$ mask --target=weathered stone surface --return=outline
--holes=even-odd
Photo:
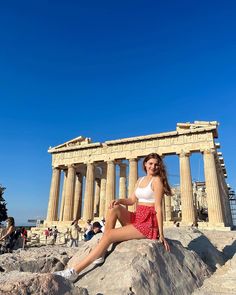
[[[79,288],[74,287],[72,283],[58,276],[55,276],[51,274],[35,274],[27,272],[21,272],[13,271],[1,276],[0,277],[0,294],[9,295],[28,295],[30,294],[39,295],[87,295],[88,293],[85,289]]]
[[[84,270],[75,284],[71,284],[64,279],[45,272],[53,272],[79,261],[91,251],[102,235],[97,235],[88,242],[79,242],[79,248],[70,248],[62,246],[47,246],[29,249],[25,251],[17,251],[11,254],[0,255],[0,294],[18,295],[25,294],[50,294],[54,295],[61,294],[73,294],[93,295],[97,294],[110,295],[134,294],[141,295],[151,294],[156,295],[179,295],[191,295],[195,289],[196,295],[209,294],[232,294],[235,281],[236,275],[233,271],[236,261],[235,257],[217,270],[213,275],[203,283],[204,279],[210,276],[214,267],[219,266],[222,261],[222,255],[201,232],[188,228],[172,228],[164,230],[166,235],[170,239],[171,253],[166,252],[161,244],[156,241],[146,240],[134,240],[121,243],[109,249],[105,262],[101,267],[92,265]],[[235,250],[235,240],[227,239],[227,246],[231,251]],[[225,289],[228,293],[216,293]],[[210,258],[206,257],[210,252]],[[201,259],[205,259],[206,265]],[[222,283],[217,284],[217,280]],[[224,289],[220,289],[225,285]]]
[[[1,272],[7,272],[11,271],[16,270],[23,272],[37,272],[44,273],[64,269],[64,267],[77,250],[77,249],[59,246],[46,246],[38,248],[30,248],[25,251],[23,250],[18,250],[11,253],[0,255],[0,262]]]
[[[123,242],[117,245],[114,251],[107,257],[105,262],[102,266],[91,269],[91,267],[86,269],[82,272],[78,281],[74,284],[88,289],[89,294],[111,294],[115,295],[126,294],[135,294],[139,295],[152,294],[164,294],[189,295],[196,288],[202,285],[204,279],[211,273],[208,267],[199,257],[195,252],[189,251],[182,246],[180,242],[176,241],[170,241],[171,247],[171,252],[169,253],[164,250],[162,245],[156,241],[144,240],[130,240],[132,241]],[[83,258],[84,252],[89,252],[91,248],[88,247],[97,243],[95,239],[92,245],[87,244],[82,246],[69,263],[70,265],[76,261],[78,262]]]
[[[210,267],[212,271],[215,271],[218,267],[222,266],[225,262],[223,253],[218,250],[204,234],[200,231],[196,229],[189,227],[176,227],[172,228],[165,228],[165,236],[172,240],[176,240],[181,242],[183,246],[190,250],[192,250],[197,253],[206,264]]]
[[[203,295],[201,294],[208,295],[227,295],[236,295],[236,253],[233,258],[231,260],[227,261],[225,265],[221,268],[216,271],[211,277],[205,280],[203,286],[199,289],[197,290],[192,294],[197,295]]]

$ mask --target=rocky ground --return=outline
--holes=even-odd
[[[103,266],[90,266],[81,273],[78,281],[73,284],[62,278],[52,274],[55,270],[60,270],[76,261],[83,259],[98,242],[98,235],[88,242],[80,242],[79,248],[71,248],[64,246],[47,246],[31,248],[24,250],[18,250],[11,254],[0,255],[0,294],[13,295],[45,294],[58,295],[63,294],[72,295],[76,294],[103,295],[129,295],[133,294],[142,295],[148,294],[153,295],[186,295],[236,294],[236,254],[236,232],[202,232],[189,228],[172,228],[164,230],[169,241],[172,248],[170,253],[164,251],[163,246],[156,241],[144,240],[136,240],[123,242],[110,248]]]

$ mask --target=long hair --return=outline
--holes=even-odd
[[[157,176],[159,176],[163,184],[164,192],[164,194],[169,195],[173,195],[169,184],[168,182],[166,170],[165,166],[161,157],[156,153],[151,153],[144,158],[143,163],[143,168],[146,173],[147,171],[145,165],[147,161],[148,161],[151,159],[156,159],[158,164],[156,175]]]
[[[7,228],[12,227],[10,226],[15,226],[15,222],[13,217],[9,217],[7,218],[8,224]]]

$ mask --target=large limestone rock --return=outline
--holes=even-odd
[[[166,252],[161,244],[156,241],[144,240],[130,240],[132,241],[123,242],[117,245],[112,253],[108,255],[105,262],[102,266],[94,268],[89,267],[82,272],[78,281],[74,285],[86,288],[90,294],[111,294],[115,295],[126,294],[131,294],[144,295],[149,294],[174,295],[188,295],[192,293],[194,289],[202,285],[203,281],[211,273],[208,267],[195,252],[189,251],[182,246],[180,242],[176,241],[170,241],[171,248],[171,252]],[[81,247],[69,263],[69,265],[80,261],[83,257],[84,253],[90,251],[89,242]],[[91,246],[93,247],[98,237],[91,240]]]
[[[197,290],[192,294],[197,295],[212,295],[219,294],[236,295],[236,254],[235,254],[232,259],[226,262],[226,263],[222,268],[218,269],[217,270],[211,277],[205,280],[203,286]]]
[[[39,295],[86,295],[89,293],[81,288],[77,288],[72,285],[69,281],[57,276],[50,274],[36,274],[25,272],[21,272],[13,271],[1,276],[0,277],[0,295],[28,295],[30,294]]]
[[[13,295],[26,294],[33,294],[38,295],[45,294],[58,295],[63,294],[118,295],[127,294],[147,295],[145,294],[158,295],[172,294],[190,295],[198,288],[205,291],[197,294],[205,294],[207,286],[203,289],[205,284],[201,287],[205,278],[209,277],[214,269],[221,265],[222,261],[222,253],[216,249],[202,233],[196,230],[180,228],[172,228],[165,231],[166,235],[170,240],[171,252],[169,253],[164,250],[162,245],[156,241],[146,240],[134,240],[120,243],[109,248],[105,263],[100,267],[92,265],[84,270],[80,275],[79,280],[73,285],[64,279],[49,273],[62,269],[67,265],[71,265],[79,261],[90,252],[92,248],[96,246],[101,235],[96,235],[90,242],[79,242],[79,248],[70,248],[63,246],[46,246],[38,248],[33,248],[22,251],[18,250],[11,254],[0,255],[0,294],[9,294]],[[212,277],[225,267],[225,265],[216,271]],[[229,265],[227,271],[231,274]]]
[[[181,244],[189,250],[196,252],[206,264],[210,267],[212,271],[214,271],[225,263],[225,261],[223,253],[217,249],[207,237],[200,231],[196,229],[189,227],[176,227],[172,228],[167,228],[165,231],[165,236],[172,240],[176,240],[181,242]]]
[[[25,251],[23,250],[18,250],[11,253],[0,255],[0,272],[7,272],[15,270],[23,272],[33,272],[44,273],[51,272],[63,269],[71,257],[76,253],[77,249],[60,246],[47,246],[43,247],[35,248],[30,248]]]

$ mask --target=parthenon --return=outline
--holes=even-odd
[[[50,147],[48,151],[52,156],[52,176],[47,215],[44,226],[57,225],[68,225],[73,219],[81,219],[86,220],[105,216],[109,203],[116,198],[126,198],[133,190],[138,177],[138,161],[149,153],[156,152],[164,158],[170,155],[179,155],[180,177],[181,209],[181,225],[190,225],[195,222],[196,214],[194,206],[190,159],[192,153],[203,153],[203,159],[208,211],[208,221],[204,226],[214,229],[231,228],[232,222],[228,194],[228,188],[225,180],[227,176],[224,162],[220,152],[216,152],[220,145],[214,141],[218,136],[218,122],[195,121],[194,123],[177,123],[176,131],[127,138],[93,143],[90,138],[78,137],[55,147]],[[171,197],[165,196],[163,204],[165,222],[171,221]],[[119,196],[116,195],[116,186],[119,186]],[[116,175],[117,167],[119,168],[119,175]],[[59,185],[62,178],[63,173],[63,184]],[[119,183],[115,184],[118,178]]]

